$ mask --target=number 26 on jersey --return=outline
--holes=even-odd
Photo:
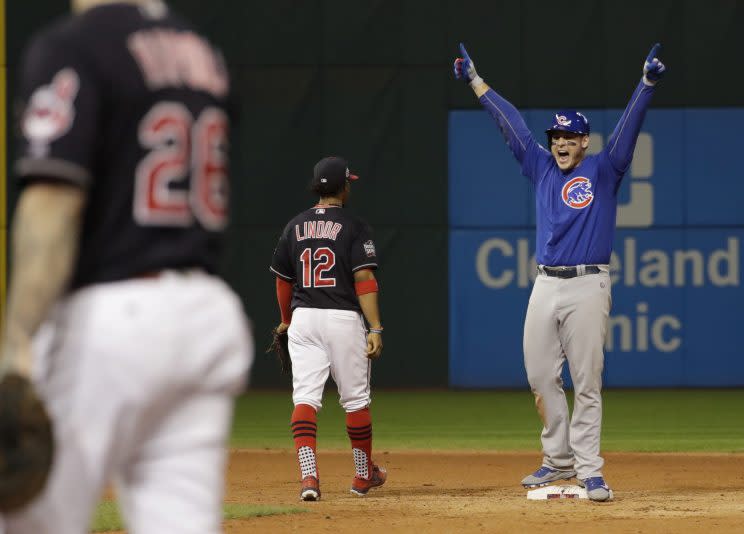
[[[138,134],[140,143],[149,152],[136,168],[133,213],[138,224],[146,226],[186,227],[192,225],[195,218],[206,230],[221,231],[227,223],[227,141],[228,119],[224,111],[215,107],[206,107],[195,120],[192,114],[183,104],[175,102],[160,102],[151,108],[141,121]]]

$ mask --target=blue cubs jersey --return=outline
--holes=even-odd
[[[553,266],[566,266],[586,264],[609,264],[614,236],[617,205],[617,194],[622,178],[630,166],[637,138],[654,89],[641,81],[635,90],[628,105],[603,150],[598,154],[585,157],[577,167],[565,173],[558,166],[552,154],[537,142],[516,108],[490,88],[479,101],[498,123],[512,152],[521,165],[522,174],[530,180],[536,190],[536,216],[537,220],[536,259],[538,264]]]

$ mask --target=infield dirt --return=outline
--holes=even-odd
[[[295,457],[291,451],[236,450],[231,452],[226,495],[227,502],[300,507],[308,512],[228,521],[225,525],[226,533],[336,532],[454,533],[458,532],[607,534],[626,533],[685,533],[744,532],[744,454],[607,453],[604,473],[615,494],[614,502],[594,503],[584,500],[527,501],[525,491],[519,484],[521,478],[538,467],[541,459],[538,453],[431,452],[395,451],[375,453],[375,461],[388,469],[388,483],[362,499],[349,494],[353,466],[351,453],[346,451],[318,452],[322,497],[321,502],[305,503],[299,502],[299,475]]]

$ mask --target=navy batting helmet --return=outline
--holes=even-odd
[[[549,140],[552,131],[564,131],[582,135],[589,135],[590,131],[590,126],[586,117],[578,111],[572,110],[561,110],[553,116],[552,124],[546,131]]]

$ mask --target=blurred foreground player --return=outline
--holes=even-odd
[[[227,216],[227,102],[229,83],[221,55],[184,20],[159,1],[104,2],[79,0],[73,3],[74,14],[44,29],[32,39],[20,71],[20,156],[16,164],[21,190],[13,227],[13,268],[2,354],[4,365],[32,377],[52,416],[57,447],[49,482],[39,497],[24,509],[4,517],[8,533],[47,534],[80,534],[88,531],[91,514],[106,483],[113,478],[129,533],[221,533],[226,443],[232,417],[233,397],[242,390],[253,356],[252,341],[239,299],[214,273]]]
[[[281,316],[278,332],[288,331],[293,380],[293,411],[291,425],[302,478],[300,499],[312,502],[321,498],[316,457],[317,413],[320,409],[324,387],[330,373],[338,387],[340,403],[346,412],[347,433],[351,442],[356,472],[350,488],[352,494],[363,496],[372,488],[384,485],[387,471],[372,462],[372,423],[369,409],[371,361],[379,357],[382,350],[382,328],[378,306],[378,285],[373,272],[379,265],[369,226],[344,208],[350,194],[350,183],[358,177],[351,174],[345,159],[328,156],[316,164],[310,189],[321,198],[315,206],[300,213],[287,224],[275,250],[271,268],[276,277],[276,287]]]

